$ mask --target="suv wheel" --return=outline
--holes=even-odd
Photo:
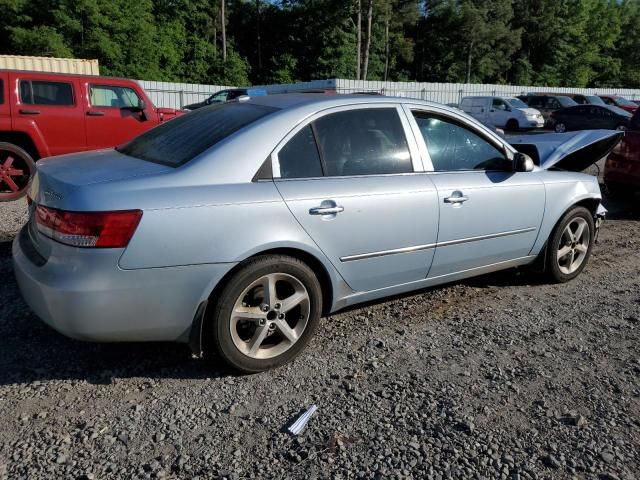
[[[250,261],[234,275],[224,288],[214,309],[212,323],[212,339],[213,347],[224,361],[235,370],[245,373],[254,373],[281,366],[296,357],[310,341],[319,323],[322,304],[322,292],[318,280],[311,269],[303,262],[295,258],[282,255],[270,255],[256,258]]]
[[[590,257],[594,241],[595,225],[591,212],[583,207],[574,207],[563,216],[554,229],[548,242],[546,263],[549,276],[554,282],[563,283],[568,281],[579,275],[585,267]]]
[[[0,202],[16,200],[26,194],[31,180],[36,170],[35,163],[30,155],[23,149],[13,144],[0,142]]]

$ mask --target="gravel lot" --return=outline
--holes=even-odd
[[[243,377],[231,376],[219,367],[192,358],[186,348],[178,345],[95,345],[68,340],[38,321],[23,303],[12,275],[9,241],[24,218],[23,202],[0,204],[0,417],[0,479],[79,478],[430,478],[548,478],[631,479],[640,477],[640,210],[608,202],[611,213],[587,270],[569,285],[548,285],[532,272],[511,270],[351,310],[325,319],[319,333],[305,353],[290,365],[273,372]],[[283,429],[313,402],[320,408],[301,437],[291,437]]]

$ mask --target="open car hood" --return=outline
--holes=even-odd
[[[608,155],[624,136],[623,132],[608,130],[586,130],[577,132],[563,133],[535,134],[510,137],[506,140],[517,150],[528,155],[533,159],[534,163],[544,169],[556,168],[558,169],[578,172],[584,170],[602,158]]]

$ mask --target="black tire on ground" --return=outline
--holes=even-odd
[[[0,142],[0,202],[5,202],[19,199],[26,194],[36,169],[34,160],[25,150],[13,144],[4,142]]]
[[[510,119],[506,124],[505,129],[509,131],[515,131],[519,130],[519,124],[517,120],[515,119]]]
[[[557,121],[554,126],[554,130],[558,133],[563,133],[567,131],[568,130],[566,125],[564,122],[560,121]]]
[[[592,213],[586,208],[579,206],[575,206],[565,213],[556,225],[549,238],[546,251],[545,270],[548,277],[553,283],[562,283],[567,282],[578,276],[588,263],[593,247],[595,235],[595,225]],[[560,248],[565,248],[570,247],[567,243],[568,239],[565,233],[567,226],[578,222],[582,223],[583,219],[588,229],[588,238],[583,237],[588,245],[584,257],[579,265],[575,270],[570,272],[562,271],[558,258]]]
[[[302,351],[312,338],[319,324],[322,310],[322,291],[319,281],[310,267],[300,260],[286,255],[265,255],[251,259],[235,273],[222,290],[214,306],[211,319],[207,324],[211,330],[211,345],[205,345],[205,349],[213,349],[228,366],[241,373],[255,373],[278,367],[292,360]],[[277,303],[268,307],[266,320],[240,320],[234,323],[233,318],[243,316],[232,313],[248,308],[253,312],[265,306],[265,298],[269,296],[259,284],[268,276],[286,279],[274,281]],[[277,348],[289,348],[281,353],[269,358],[256,358],[248,352],[241,350],[236,343],[243,341],[242,348],[249,349],[259,335],[258,328],[264,328],[263,321],[267,327],[274,327],[258,345],[266,345],[265,350],[260,346],[258,355],[273,355],[268,350],[270,341]],[[295,307],[286,313],[286,319],[279,320],[278,307],[284,311],[288,295],[292,295],[287,279],[307,295],[304,306]],[[293,329],[304,329],[297,333],[295,342],[286,341],[283,330],[275,326],[279,322],[285,322]],[[211,352],[207,352],[207,357],[211,358]],[[257,281],[259,286],[252,287]],[[274,315],[270,320],[267,315]]]

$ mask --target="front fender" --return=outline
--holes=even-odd
[[[555,226],[565,212],[575,205],[587,200],[600,202],[602,198],[596,178],[585,174],[570,174],[563,172],[546,171],[541,173],[545,184],[546,196],[545,212],[538,236],[529,255],[537,255],[542,251]]]

